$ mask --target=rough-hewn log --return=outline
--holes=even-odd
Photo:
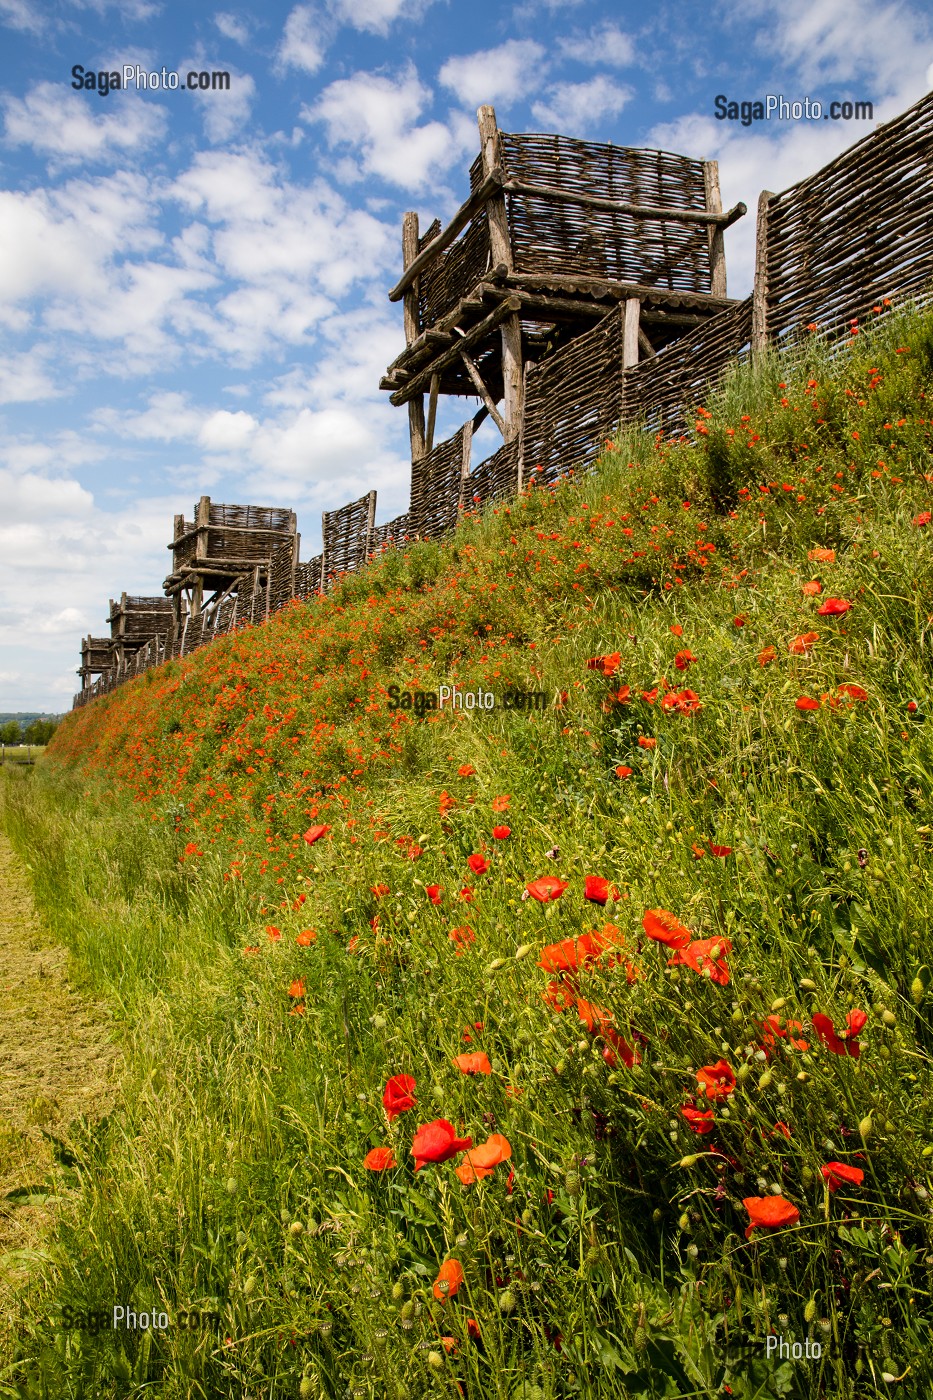
[[[747,206],[740,201],[728,211],[716,213],[709,210],[683,210],[660,206],[638,205],[629,202],[548,186],[544,186],[510,179],[502,187],[503,193],[539,198],[600,209],[636,217],[685,223],[706,224],[727,228],[747,213]]]
[[[639,334],[641,306],[638,298],[632,297],[625,302],[625,310],[623,336],[623,368],[627,369],[637,365],[639,357]]]
[[[493,400],[475,364],[466,351],[461,351],[461,359],[485,406],[505,439],[506,425],[505,421],[499,413]]]
[[[504,435],[506,442],[512,441],[520,435],[523,409],[522,343],[520,317],[515,313],[503,322],[501,330],[502,370],[506,429]],[[489,230],[491,259],[494,264],[505,263],[511,271],[513,259],[505,200],[500,192],[489,195],[486,203],[487,223]],[[485,104],[478,109],[477,115],[485,183],[493,173],[501,168],[501,147],[495,112],[492,106]]]
[[[391,395],[390,401],[395,407],[407,402],[410,398],[427,388],[434,373],[440,374],[458,359],[461,351],[467,349],[480,342],[501,324],[504,319],[519,309],[520,303],[518,296],[510,297],[504,299],[488,316],[471,328],[447,350],[429,364],[412,376],[410,380]]]
[[[431,378],[430,385],[427,424],[425,438],[425,453],[429,454],[432,450],[434,443],[434,437],[438,396],[440,380],[439,374],[435,373]]]
[[[504,184],[504,175],[501,169],[491,169],[477,189],[459,209],[447,227],[422,250],[405,269],[402,277],[389,293],[389,300],[393,302],[400,300],[419,273],[453,242],[461,231],[487,202],[491,194]]]
[[[413,463],[426,453],[426,437],[423,396],[411,398],[408,407],[411,459]],[[416,211],[408,211],[403,218],[402,244],[403,266],[408,270],[417,259],[419,236],[419,218]],[[417,280],[414,276],[408,284],[410,289],[405,294],[403,313],[406,344],[410,345],[418,335],[418,307]]]
[[[708,232],[710,261],[711,291],[713,295],[726,297],[726,272],[724,234],[724,226],[719,224],[709,226]],[[703,170],[707,209],[710,213],[719,214],[723,213],[719,180],[718,162],[714,160],[704,162]]]
[[[754,358],[760,356],[767,346],[768,244],[768,205],[774,194],[765,190],[760,193],[757,212],[755,272],[752,301],[751,352]]]

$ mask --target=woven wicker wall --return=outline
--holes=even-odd
[[[271,556],[268,568],[269,608],[270,612],[278,611],[288,603],[294,595],[294,574],[295,566],[293,541],[282,544]]]
[[[519,442],[513,441],[501,445],[499,449],[476,468],[466,482],[464,488],[464,507],[468,510],[481,510],[489,501],[516,496],[518,489]]]
[[[430,453],[413,464],[411,478],[411,500],[409,512],[409,528],[412,535],[427,539],[441,538],[456,527],[462,475],[464,430],[460,429],[451,439],[437,445]]]
[[[372,491],[334,512],[324,512],[322,519],[322,526],[325,582],[329,582],[342,573],[357,569],[365,563],[369,553],[376,493]]]

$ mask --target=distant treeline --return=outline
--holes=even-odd
[[[0,744],[7,745],[44,745],[49,742],[58,725],[60,717],[37,714],[0,715]]]

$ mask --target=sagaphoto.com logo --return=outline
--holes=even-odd
[[[714,114],[717,120],[738,122],[747,127],[758,121],[873,121],[873,103],[866,100],[834,100],[826,104],[810,97],[799,99],[789,99],[782,95],[769,94],[758,100],[735,100],[721,94],[714,98]]]
[[[138,65],[123,65],[121,69],[107,70],[93,70],[79,63],[71,67],[72,88],[78,91],[95,91],[103,98],[116,91],[187,91],[192,92],[229,91],[231,83],[230,72],[225,70],[191,70],[182,75],[163,66],[160,70],[147,70]]]

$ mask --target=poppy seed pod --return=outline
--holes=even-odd
[[[871,1112],[862,1119],[858,1126],[858,1133],[865,1143],[871,1135],[873,1126]]]
[[[514,1311],[516,1304],[515,1294],[511,1289],[507,1289],[499,1296],[499,1307],[501,1312],[508,1314]]]

